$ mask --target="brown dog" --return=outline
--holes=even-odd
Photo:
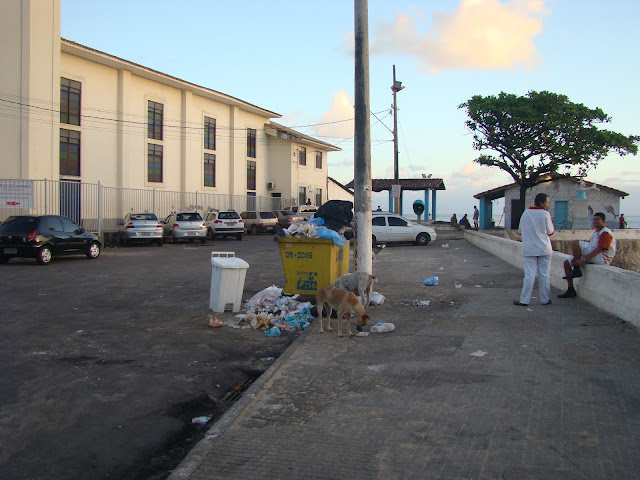
[[[343,336],[342,331],[342,319],[345,314],[348,315],[347,322],[347,330],[349,336],[353,335],[351,328],[351,321],[350,316],[352,312],[356,317],[356,322],[359,327],[366,324],[370,317],[367,314],[363,306],[357,299],[354,293],[331,286],[326,286],[317,291],[316,298],[316,307],[318,311],[318,316],[320,320],[320,333],[324,333],[323,324],[323,309],[325,302],[327,305],[328,316],[327,325],[327,330],[331,331],[330,323],[332,311],[337,309],[338,323],[338,336]]]

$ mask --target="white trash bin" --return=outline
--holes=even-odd
[[[244,286],[246,271],[249,267],[249,264],[240,258],[236,258],[234,252],[212,252],[211,259],[212,270],[210,296],[210,309],[215,312],[223,312],[229,308],[233,312],[240,311]]]

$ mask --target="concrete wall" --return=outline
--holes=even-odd
[[[579,296],[584,300],[640,328],[640,274],[611,266],[587,265],[582,269],[583,277],[574,280],[574,284]],[[516,241],[479,232],[466,230],[465,239],[476,246],[519,268],[523,268],[523,263],[521,255],[521,243]],[[566,280],[561,279],[565,275],[563,263],[570,256],[562,253],[554,252],[552,257],[551,268],[551,282],[553,286],[562,289],[566,289]]]

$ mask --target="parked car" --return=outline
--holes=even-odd
[[[191,242],[198,239],[202,244],[206,243],[207,237],[207,228],[201,215],[195,211],[180,211],[171,213],[162,223],[163,235],[169,243],[174,243],[180,240],[187,240]]]
[[[308,220],[308,219],[290,210],[273,210],[273,213],[276,215],[278,224],[281,228],[286,229],[292,224],[296,222],[302,222]]]
[[[118,223],[120,244],[126,245],[134,241],[146,241],[157,244],[159,246],[163,246],[163,227],[155,214],[143,212],[144,213],[128,213],[121,222]]]
[[[242,240],[245,230],[244,221],[236,211],[232,210],[228,210],[222,211],[214,210],[207,213],[204,218],[207,228],[208,237],[215,240],[217,236],[221,236],[225,238],[228,236],[233,236],[238,240]]]
[[[46,265],[50,263],[53,256],[77,254],[84,254],[90,259],[96,259],[100,254],[100,243],[96,235],[88,232],[66,217],[57,215],[44,215],[40,216],[24,215],[9,216],[0,226],[0,263],[6,263],[13,257],[35,258],[39,264]]]
[[[426,245],[436,239],[436,233],[432,228],[419,224],[414,223],[407,219],[399,215],[387,212],[372,212],[372,239],[374,244],[379,243],[404,242],[414,242],[418,245]]]
[[[318,207],[313,205],[308,205],[300,205],[286,206],[283,210],[289,210],[300,215],[308,219],[318,210]]]
[[[259,233],[276,233],[278,222],[276,215],[271,211],[246,211],[239,214],[243,220],[248,233],[255,235]]]

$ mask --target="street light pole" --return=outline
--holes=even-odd
[[[402,83],[396,80],[395,65],[393,65],[393,83],[391,88],[393,93],[394,128],[393,129],[394,151],[394,185],[398,185],[399,183],[398,151],[397,118],[397,103],[396,94],[403,89]],[[394,208],[393,211],[397,214],[401,214],[400,209],[400,197],[393,197]],[[401,191],[399,195],[402,195]]]

